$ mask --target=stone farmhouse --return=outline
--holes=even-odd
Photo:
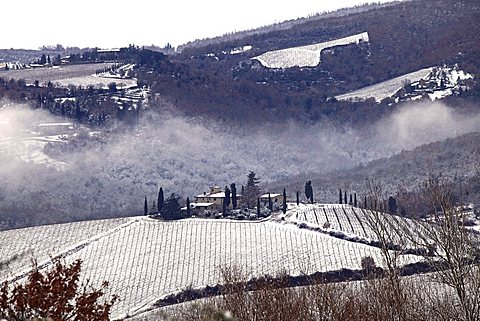
[[[212,186],[209,191],[195,196],[195,202],[190,202],[190,210],[193,215],[200,215],[221,213],[225,199],[225,193],[220,186]],[[276,193],[272,193],[268,194],[264,194],[260,196],[260,203],[262,207],[268,207],[269,200],[269,194],[272,201],[274,211],[275,210],[279,210],[281,208],[283,200],[283,195]],[[237,194],[237,208],[242,208],[242,195]],[[187,207],[183,207],[181,211],[186,211]],[[233,207],[231,202],[230,202],[229,208]]]

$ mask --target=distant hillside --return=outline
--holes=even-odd
[[[380,3],[366,4],[350,8],[344,8],[331,12],[323,13],[319,13],[313,16],[299,18],[270,25],[249,30],[230,33],[217,37],[202,39],[198,39],[187,43],[183,45],[178,46],[177,51],[181,52],[188,49],[204,47],[210,45],[242,39],[248,36],[258,35],[275,31],[287,30],[296,25],[302,24],[308,21],[326,19],[334,17],[339,17],[362,12],[374,9],[378,9],[387,6],[395,5],[399,1],[393,1],[388,3]]]
[[[139,72],[139,78],[151,86],[153,92],[175,104],[178,109],[190,115],[199,115],[230,120],[254,121],[259,118],[269,121],[279,121],[292,118],[303,121],[317,121],[326,117],[340,122],[361,123],[366,120],[360,117],[352,117],[351,113],[361,111],[366,118],[377,118],[383,113],[389,111],[389,100],[379,105],[373,101],[359,103],[339,102],[330,98],[425,68],[437,66],[458,64],[460,68],[474,75],[480,74],[480,24],[473,23],[479,15],[480,6],[477,1],[469,0],[460,2],[424,0],[416,0],[377,7],[366,7],[362,11],[341,15],[307,18],[280,31],[273,28],[267,32],[245,35],[231,39],[227,37],[186,48],[181,53],[170,57],[171,65],[161,70],[144,69]],[[268,52],[329,41],[368,31],[369,42],[336,47],[323,51],[317,67],[272,69],[263,67],[259,62],[252,59]],[[479,87],[475,85],[469,94],[471,101],[480,102]]]
[[[476,132],[434,143],[426,144],[409,151],[403,151],[388,158],[382,158],[352,169],[337,171],[322,175],[303,177],[273,184],[272,189],[288,186],[292,194],[297,190],[303,192],[305,180],[312,180],[316,197],[319,202],[338,202],[338,188],[345,190],[349,193],[357,192],[362,198],[365,194],[366,186],[366,179],[374,179],[383,184],[386,195],[396,195],[401,189],[416,190],[431,175],[441,175],[452,179],[456,177],[459,181],[463,182],[464,186],[469,192],[469,196],[463,195],[462,200],[467,201],[480,202],[480,186],[473,186],[479,182],[470,181],[475,172],[475,166],[480,164],[480,132]]]

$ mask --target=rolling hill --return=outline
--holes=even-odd
[[[10,279],[21,282],[30,268],[30,258],[36,258],[41,270],[49,267],[50,257],[58,257],[70,262],[77,259],[82,259],[82,281],[89,280],[94,287],[106,280],[110,282],[109,293],[120,295],[120,302],[114,306],[113,314],[115,318],[130,316],[155,307],[156,303],[167,297],[188,289],[202,289],[209,286],[213,287],[222,283],[222,269],[228,267],[238,267],[251,278],[267,275],[274,276],[282,272],[295,276],[319,273],[332,273],[341,279],[342,271],[361,271],[360,261],[363,257],[370,256],[382,267],[381,249],[358,240],[375,240],[375,234],[368,226],[372,212],[341,205],[292,205],[284,220],[248,221],[235,221],[223,219],[190,219],[168,222],[145,217],[138,217],[51,225],[0,232],[1,263],[0,280]],[[329,220],[333,223],[316,231],[295,224],[304,219],[309,220],[311,227]],[[417,263],[421,258],[414,255],[401,255],[401,264]],[[387,224],[394,228],[396,220],[384,214]],[[413,221],[402,219],[403,223],[413,227]],[[341,235],[348,235],[348,240]]]

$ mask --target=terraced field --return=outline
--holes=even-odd
[[[381,249],[364,244],[345,240],[307,229],[298,228],[288,220],[256,222],[224,220],[192,219],[168,222],[142,217],[73,223],[14,230],[0,233],[0,262],[10,262],[7,270],[1,272],[0,279],[23,279],[30,266],[30,258],[35,257],[43,269],[50,263],[49,256],[62,256],[68,263],[79,258],[83,261],[83,280],[89,279],[96,286],[106,279],[110,282],[110,294],[118,294],[122,300],[114,306],[113,316],[117,318],[135,314],[167,295],[177,293],[187,288],[202,288],[222,283],[221,269],[228,266],[238,267],[252,277],[277,274],[284,271],[293,276],[318,272],[337,271],[343,268],[359,270],[362,257],[372,256],[377,263],[382,266]],[[369,236],[368,232],[354,216],[353,211],[337,206],[328,207],[319,212],[320,206],[305,206],[302,212],[291,210],[287,217],[302,216],[319,223],[328,218],[338,228]],[[419,257],[405,254],[402,258],[402,264],[419,261]]]

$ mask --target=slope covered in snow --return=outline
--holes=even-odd
[[[363,41],[368,42],[369,38],[367,31],[362,33],[325,42],[304,46],[289,48],[267,52],[259,56],[252,58],[258,60],[264,67],[271,68],[290,68],[298,66],[299,67],[314,67],[319,66],[321,51],[325,49],[337,46],[358,43]]]
[[[242,221],[195,219],[167,222],[144,217],[73,223],[0,232],[0,262],[10,262],[8,270],[2,272],[0,279],[12,278],[21,280],[30,266],[29,257],[36,257],[42,269],[49,263],[49,255],[64,257],[68,263],[79,258],[83,261],[82,272],[83,281],[89,279],[95,287],[105,280],[110,282],[109,295],[114,293],[120,296],[121,301],[114,306],[113,317],[130,315],[149,307],[156,301],[167,295],[177,293],[187,288],[202,288],[219,284],[222,280],[221,269],[228,266],[236,266],[252,277],[277,274],[284,271],[291,275],[310,274],[316,272],[336,271],[343,268],[360,269],[361,257],[372,256],[377,263],[382,266],[381,249],[364,244],[344,240],[311,230],[299,228],[287,221],[246,222]],[[406,255],[401,257],[403,263],[419,261],[418,256]],[[287,216],[295,215],[287,212]]]
[[[404,86],[407,81],[417,81],[421,79],[425,78],[431,73],[431,68],[425,68],[420,70],[397,77],[377,84],[359,89],[352,92],[336,96],[335,98],[338,100],[364,100],[370,98],[374,98],[378,102],[384,99],[392,96],[399,90]]]
[[[460,69],[456,65],[452,67],[447,66],[426,68],[410,73],[347,93],[334,97],[338,100],[351,100],[358,101],[373,98],[378,102],[390,97],[399,96],[397,100],[416,100],[426,95],[432,100],[440,99],[453,94],[462,90],[469,90],[468,86],[464,83],[466,80],[473,79],[472,75]]]

